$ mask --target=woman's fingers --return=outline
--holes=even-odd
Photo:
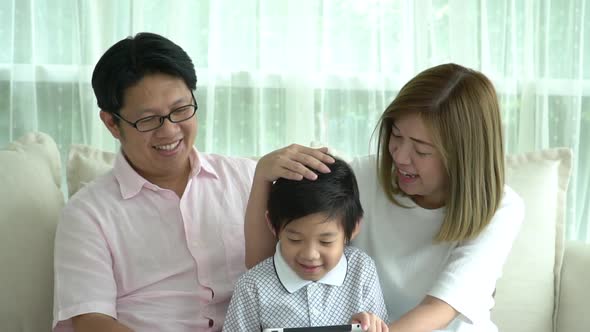
[[[374,314],[366,312],[362,312],[354,315],[351,319],[352,323],[357,323],[361,324],[362,331],[373,332],[387,332],[390,330],[386,324],[381,318]]]
[[[294,145],[296,151],[310,156],[319,161],[323,163],[333,163],[335,159],[328,154],[328,149],[327,147],[315,148],[306,147],[304,146]]]
[[[293,156],[293,160],[298,162],[304,166],[309,169],[313,169],[319,172],[324,173],[329,173],[330,171],[329,167],[325,164],[333,163],[334,159],[328,155],[322,152],[315,150],[310,151],[298,152]]]
[[[324,173],[329,173],[330,169],[326,164],[334,163],[334,159],[326,153],[328,148],[311,148],[293,144],[289,146],[272,152],[261,158],[257,167],[257,171],[268,181],[274,181],[280,178],[284,178],[292,180],[300,180],[304,177],[311,180],[315,180],[317,176],[313,170]]]
[[[367,331],[370,326],[370,314],[366,312],[362,312],[355,314],[352,318],[352,323],[356,323],[360,324],[363,331]]]
[[[311,170],[311,169],[307,167],[297,159],[287,159],[282,162],[283,168],[288,172],[293,173],[299,178],[289,178],[292,179],[299,180],[304,177],[311,180],[315,180],[317,177],[316,173]]]

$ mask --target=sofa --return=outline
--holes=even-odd
[[[61,209],[68,198],[80,188],[110,168],[115,155],[89,146],[71,145],[68,157],[61,160],[55,141],[44,133],[31,133],[11,143],[0,151],[0,196],[0,267],[0,332],[29,332],[50,331],[52,319],[53,259],[53,240]],[[507,183],[521,195],[526,205],[525,221],[498,283],[495,296],[496,304],[491,315],[501,331],[536,332],[590,332],[590,244],[564,241],[564,220],[567,189],[572,157],[569,149],[551,149],[506,157]]]

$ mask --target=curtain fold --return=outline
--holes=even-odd
[[[196,96],[199,103],[197,147],[203,151],[246,156],[259,155],[291,143],[322,142],[349,156],[368,154],[374,151],[375,145],[371,138],[379,116],[405,82],[421,70],[444,62],[454,62],[480,70],[492,79],[499,93],[508,154],[561,146],[570,147],[574,152],[574,170],[569,190],[567,236],[590,242],[590,94],[590,6],[583,0],[486,0],[472,1],[450,0],[307,0],[262,1],[258,0],[176,0],[172,1],[140,0],[15,0],[0,2],[0,143],[4,144],[30,131],[43,131],[55,138],[64,159],[71,144],[83,143],[114,151],[118,146],[100,121],[90,82],[93,67],[102,53],[116,41],[141,31],[155,32],[171,38],[190,54],[196,65],[198,80]]]

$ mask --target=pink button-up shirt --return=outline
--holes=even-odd
[[[245,270],[243,220],[255,166],[254,160],[199,154],[195,148],[190,158],[192,171],[184,194],[180,199],[173,191],[161,188],[147,181],[134,171],[120,152],[117,157],[113,170],[85,187],[71,199],[65,208],[56,235],[55,260],[54,330],[72,330],[70,317],[93,312],[109,315],[136,331],[220,331],[235,282]]]

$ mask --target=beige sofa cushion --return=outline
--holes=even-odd
[[[0,264],[1,268],[0,279],[0,330],[7,331],[37,332],[42,331],[50,331],[52,322],[53,288],[53,243],[56,226],[64,200],[60,187],[61,170],[59,153],[55,143],[47,134],[34,133],[25,136],[0,151],[0,226]]]
[[[560,274],[564,249],[564,235],[565,203],[572,159],[570,149],[550,149],[526,154],[508,156],[506,163],[507,182],[523,199],[526,207],[524,223],[505,266],[503,276],[497,284],[496,305],[492,313],[492,320],[497,323],[500,331],[539,332],[553,332],[554,314],[557,309],[554,305],[555,297],[559,290]]]
[[[68,158],[67,169],[67,174],[68,192],[70,197],[86,184],[90,182],[98,176],[103,174],[112,168],[116,154],[115,153],[103,151],[87,145],[71,145]]]

